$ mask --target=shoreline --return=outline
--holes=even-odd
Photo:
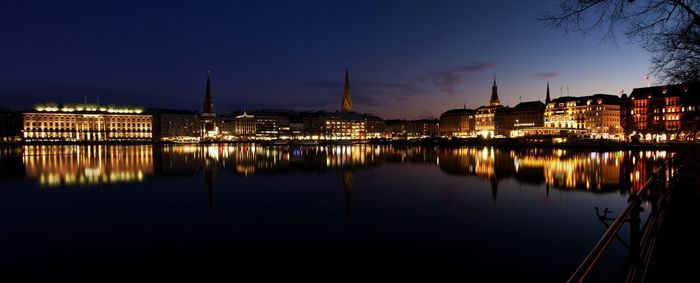
[[[322,146],[368,144],[373,145],[412,146],[436,146],[448,148],[467,147],[525,148],[551,148],[574,149],[610,149],[614,150],[625,149],[674,149],[686,147],[695,143],[636,143],[590,140],[580,140],[562,143],[554,143],[541,139],[508,138],[487,140],[479,139],[454,139],[432,138],[430,139],[400,140],[388,140],[384,139],[370,140],[316,141],[257,141],[253,140],[241,141],[204,141],[192,143],[160,142],[146,142],[142,141],[134,142],[25,142],[0,142],[0,146],[47,145],[123,145],[127,146],[138,145],[152,145],[156,146],[167,145],[201,145],[224,144],[257,144],[265,146]]]

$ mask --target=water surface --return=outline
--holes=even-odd
[[[88,272],[124,274],[222,274],[241,266],[272,269],[310,262],[340,269],[362,266],[377,271],[408,272],[422,269],[460,274],[467,278],[485,274],[497,280],[518,279],[564,281],[606,229],[595,215],[594,206],[620,212],[631,190],[638,190],[655,167],[671,153],[660,151],[625,151],[597,152],[554,149],[505,150],[487,147],[442,148],[436,147],[397,147],[364,145],[292,147],[241,144],[233,145],[113,146],[37,146],[5,147],[0,150],[0,263],[4,270],[53,279]],[[601,266],[601,278],[614,278],[627,253],[622,244],[614,243]],[[301,259],[297,256],[362,256],[356,260],[345,257]]]

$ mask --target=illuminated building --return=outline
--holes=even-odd
[[[592,138],[616,139],[621,138],[623,132],[620,111],[621,103],[620,98],[614,95],[602,94],[595,94],[595,95],[579,97],[564,97],[553,99],[546,105],[544,116],[544,122],[545,128],[556,130],[563,134],[570,135],[586,136]]]
[[[350,87],[348,70],[347,66],[345,70],[344,87],[344,96],[342,102],[341,108],[341,112],[346,113],[353,112],[352,105],[352,103],[350,91]]]
[[[36,105],[32,111],[27,111],[22,114],[23,126],[23,139],[28,142],[86,142],[115,141],[152,141],[152,116],[148,114],[143,114],[143,109],[136,107],[93,104],[60,104],[48,103]]]
[[[205,95],[205,99],[203,105],[203,110],[201,116],[201,129],[200,131],[202,138],[210,140],[218,137],[220,129],[219,128],[219,122],[216,117],[215,108],[212,95],[211,82],[211,77],[210,72],[208,72],[207,79]]]
[[[306,131],[306,135],[312,139],[337,140],[360,140],[368,138],[367,125],[368,119],[374,116],[354,113],[332,112],[317,112],[315,115],[304,117],[304,127]]]
[[[248,138],[249,137],[254,137],[256,133],[256,120],[254,116],[247,114],[244,110],[244,113],[235,117],[234,121],[234,134],[238,137]]]
[[[699,109],[697,86],[688,84],[679,84],[677,85],[669,85],[641,88],[635,88],[629,96],[631,106],[629,112],[631,118],[629,123],[632,133],[639,136],[642,141],[665,141],[693,139],[697,135],[698,127],[698,121],[694,119],[698,117]]]
[[[547,128],[551,128],[564,130],[579,131],[581,132],[585,130],[584,122],[585,118],[582,112],[585,108],[579,107],[583,104],[581,98],[566,96],[551,100],[546,106],[544,114],[544,126]]]
[[[506,136],[521,136],[525,135],[527,129],[531,129],[542,128],[544,125],[544,116],[545,104],[540,101],[530,101],[528,102],[522,102],[518,104],[509,111],[509,118],[505,119],[508,124],[499,123],[499,112],[496,113],[497,125],[496,131],[500,134]]]
[[[439,122],[439,130],[440,136],[447,137],[462,137],[473,136],[475,131],[475,111],[466,108],[449,110],[441,114]]]
[[[596,94],[596,95],[585,97],[585,106],[584,114],[585,120],[584,122],[587,135],[592,138],[615,139],[623,139],[623,131],[620,120],[621,119],[620,110],[620,98],[614,95]]]
[[[361,114],[361,118],[365,120],[366,138],[370,139],[375,138],[383,138],[387,137],[386,129],[386,125],[385,121],[381,118],[377,116],[370,114]]]
[[[494,137],[495,133],[495,114],[497,109],[502,108],[498,95],[496,81],[494,76],[494,78],[491,97],[488,106],[483,106],[476,109],[475,120],[475,128],[477,135],[479,135],[486,138],[490,137]]]
[[[147,112],[153,115],[153,137],[154,141],[190,142],[196,142],[200,140],[201,132],[200,134],[201,127],[199,115],[193,111],[183,110],[159,109],[149,109]]]
[[[255,122],[256,139],[266,140],[279,139],[288,139],[290,135],[290,119],[289,114],[270,111],[255,111],[253,114]]]

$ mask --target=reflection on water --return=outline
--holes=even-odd
[[[425,258],[454,260],[456,273],[489,275],[496,282],[530,277],[534,281],[562,281],[606,229],[595,216],[594,206],[619,212],[627,202],[626,194],[639,188],[664,158],[673,154],[662,151],[616,151],[598,152],[534,148],[509,150],[486,147],[441,148],[356,145],[298,147],[234,144],[230,145],[114,146],[40,146],[0,147],[0,219],[4,233],[0,233],[0,265],[23,274],[55,274],[71,270],[129,274],[148,269],[166,272],[177,270],[205,273],[215,270],[228,271],[238,260],[260,255],[304,255],[417,256],[403,262],[411,263]],[[611,262],[623,262],[627,252],[622,244],[610,247]],[[112,187],[108,190],[62,189],[69,187]],[[614,264],[603,271],[616,272]]]
[[[22,150],[22,161],[24,165],[26,178],[35,179],[43,186],[54,186],[65,185],[69,186],[80,185],[92,185],[143,181],[145,176],[153,173],[153,151],[151,147],[144,145],[140,146],[24,146]]]
[[[442,148],[434,147],[401,147],[362,145],[300,147],[260,146],[252,144],[198,146],[194,145],[152,146],[148,145],[132,146],[24,146],[20,148],[2,148],[3,177],[22,174],[27,178],[47,187],[96,185],[129,182],[141,182],[153,174],[164,175],[199,174],[203,172],[208,190],[211,195],[215,187],[217,168],[246,176],[254,174],[280,174],[288,172],[316,172],[341,171],[344,188],[348,195],[352,188],[353,178],[352,172],[394,163],[415,163],[436,165],[446,174],[476,176],[491,183],[495,198],[499,181],[511,178],[521,183],[546,184],[547,188],[580,189],[595,192],[638,190],[660,161],[666,158],[669,153],[662,151],[634,151],[588,152],[558,149],[536,149],[506,150],[487,147]]]

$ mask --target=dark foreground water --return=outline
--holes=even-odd
[[[233,276],[239,272],[254,270],[267,274],[290,269],[300,274],[330,271],[343,275],[367,271],[408,276],[414,273],[447,274],[467,279],[485,275],[495,280],[564,281],[606,229],[595,215],[594,207],[611,208],[613,218],[624,206],[631,190],[639,189],[650,172],[670,153],[659,151],[636,151],[593,152],[553,149],[503,150],[485,147],[477,148],[397,147],[361,145],[343,146],[277,147],[243,144],[237,145],[185,146],[37,146],[7,147],[0,149],[0,263],[3,273],[36,278],[55,279],[99,273],[101,277],[160,276],[180,275]],[[595,278],[615,280],[628,252],[622,243],[615,242],[604,258]]]

